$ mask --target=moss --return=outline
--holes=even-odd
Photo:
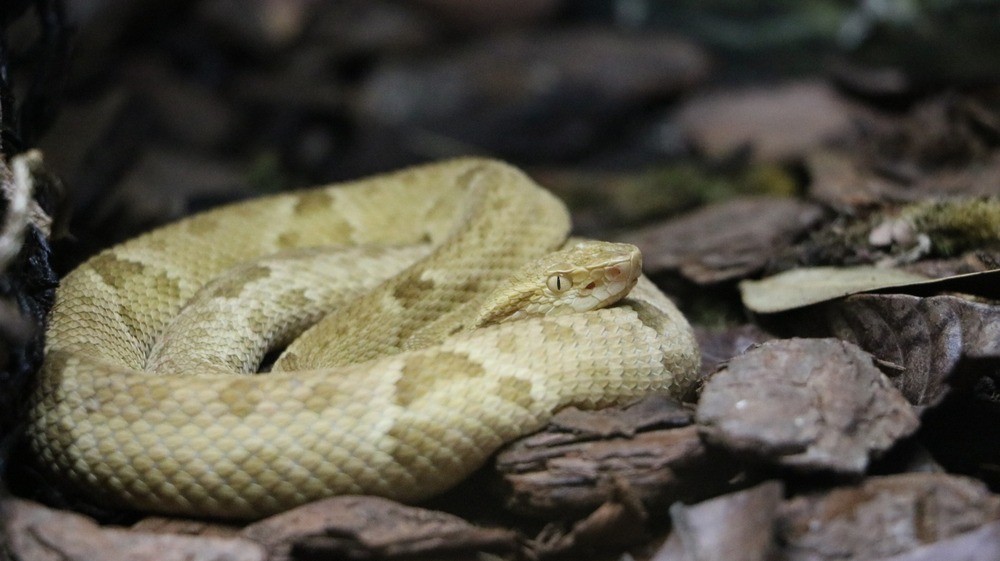
[[[1000,245],[1000,197],[981,197],[930,201],[913,204],[903,208],[899,216],[914,227],[915,233],[926,235],[931,243],[931,248],[934,253],[945,256],[951,256],[966,250]]]

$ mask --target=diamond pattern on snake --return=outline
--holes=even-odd
[[[28,440],[42,468],[96,504],[140,511],[253,520],[334,494],[375,494],[406,502],[419,501],[454,486],[483,464],[504,443],[542,428],[556,411],[569,405],[596,408],[657,392],[684,394],[694,382],[700,356],[689,325],[671,302],[641,275],[641,258],[634,246],[568,238],[570,220],[565,205],[515,167],[495,160],[465,158],[420,166],[350,182],[243,202],[199,214],[112,247],[85,262],[62,281],[50,319],[45,358],[31,406]],[[267,373],[258,372],[263,357],[284,348]]]

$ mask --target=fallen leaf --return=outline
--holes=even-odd
[[[858,267],[815,267],[794,269],[759,280],[744,280],[739,285],[744,305],[750,310],[757,313],[775,313],[803,307],[865,291],[895,287],[926,281],[925,277],[897,269],[862,266]]]
[[[903,294],[858,294],[808,311],[809,333],[818,336],[833,336],[853,342],[880,359],[903,367],[901,374],[892,376],[892,382],[913,405],[934,405],[948,392],[949,384],[969,385],[992,370],[984,364],[997,364],[1000,360],[1000,306],[953,296],[936,296],[925,298]]]

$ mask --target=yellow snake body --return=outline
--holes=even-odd
[[[462,324],[476,329],[437,328],[436,317],[468,317],[469,302],[503,309],[492,294],[504,294],[512,274],[564,245],[570,219],[562,204],[515,168],[490,160],[464,159],[423,166],[336,186],[254,200],[203,213],[106,250],[72,272],[62,282],[50,320],[45,359],[31,406],[28,439],[43,468],[100,504],[147,511],[244,519],[258,518],[333,494],[366,493],[412,502],[443,491],[476,470],[502,443],[542,427],[555,411],[569,404],[597,407],[655,391],[686,392],[700,360],[689,326],[673,305],[644,278],[620,305],[581,313]],[[252,375],[262,355],[318,321],[287,348],[268,374]],[[554,286],[571,281],[577,273],[561,272]],[[321,247],[347,248],[331,259]]]

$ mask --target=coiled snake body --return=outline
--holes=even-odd
[[[527,277],[518,270],[564,245],[570,222],[562,204],[516,169],[496,161],[462,158],[340,185],[255,200],[196,215],[100,253],[63,279],[50,320],[45,360],[31,406],[28,440],[41,465],[99,504],[147,511],[253,519],[333,494],[366,493],[412,502],[439,493],[466,477],[504,443],[541,427],[557,409],[571,404],[593,408],[656,391],[684,392],[692,382],[700,360],[689,326],[673,305],[644,278],[619,305],[580,313],[530,318],[508,306],[533,306],[516,285]],[[255,372],[264,354],[318,321],[287,348],[270,374],[239,376],[230,371]],[[589,275],[562,269],[541,282],[551,294],[575,283],[590,291]],[[622,283],[619,266],[591,277]],[[325,246],[347,247],[341,255],[328,258]],[[337,311],[322,320],[316,306]]]

